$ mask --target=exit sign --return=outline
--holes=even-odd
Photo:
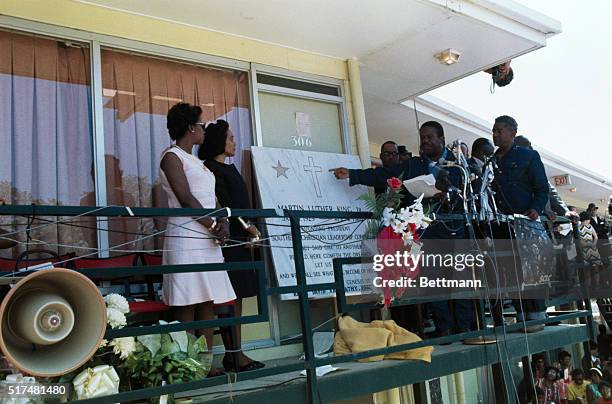
[[[554,176],[552,177],[553,181],[553,183],[556,187],[560,186],[571,185],[571,181],[569,173],[564,175]]]

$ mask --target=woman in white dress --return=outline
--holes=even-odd
[[[204,132],[201,116],[202,108],[179,102],[170,109],[167,116],[167,126],[169,133],[175,144],[162,154],[160,168],[161,183],[168,199],[168,208],[216,208],[215,175],[207,169],[197,157],[191,154],[193,146],[203,144]],[[236,297],[226,270],[200,272],[163,274],[163,298],[165,303],[172,307],[175,319],[182,322],[205,320],[214,318],[213,304],[233,301]],[[216,241],[228,236],[228,226],[226,221],[218,221],[213,217],[207,217],[196,220],[189,217],[169,217],[164,242],[163,264],[168,265],[224,262],[221,248]],[[209,348],[212,349],[213,329],[201,329],[196,331],[196,335],[204,335]],[[211,370],[211,376],[217,371]]]

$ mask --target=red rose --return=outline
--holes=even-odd
[[[395,177],[391,177],[393,178],[387,179],[387,183],[390,188],[397,191],[398,190],[400,190],[402,186],[402,184],[401,180]]]

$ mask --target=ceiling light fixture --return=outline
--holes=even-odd
[[[460,57],[461,53],[457,51],[450,48],[445,50],[444,50],[439,53],[435,54],[434,57],[439,60],[441,64],[447,65],[451,65],[459,62]]]
[[[576,187],[573,187],[569,189],[570,190],[568,191],[573,193],[577,191]]]

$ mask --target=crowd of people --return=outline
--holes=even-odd
[[[526,372],[529,376],[522,380],[517,389],[520,403],[545,404],[612,404],[612,359],[610,355],[612,344],[612,339],[605,325],[601,324],[599,328],[599,334],[596,341],[590,341],[589,350],[580,361],[580,366],[575,366],[572,355],[567,351],[540,353],[532,355],[531,368]]]

